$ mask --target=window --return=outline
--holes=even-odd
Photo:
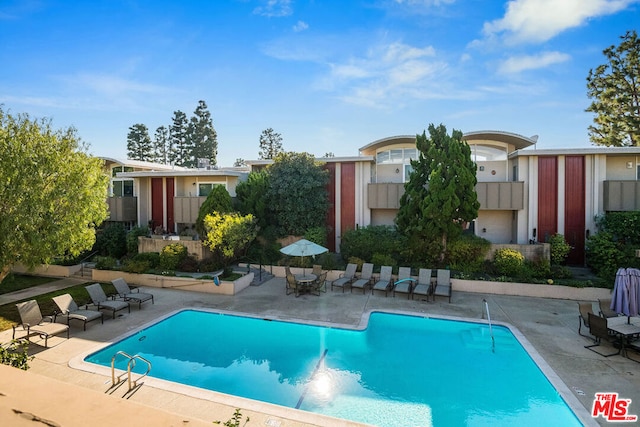
[[[134,189],[133,180],[113,180],[112,183],[113,196],[118,197],[133,197],[133,187]]]
[[[198,183],[198,196],[205,197],[209,195],[215,185],[221,185],[223,184],[209,183]]]
[[[120,166],[116,166],[112,168],[112,177],[115,178],[119,172],[133,172],[134,170],[134,168],[132,167]]]

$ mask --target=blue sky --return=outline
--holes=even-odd
[[[218,136],[218,165],[230,167],[236,158],[258,159],[260,133],[269,126],[282,135],[284,149],[321,155],[331,151],[337,156],[356,156],[360,147],[383,137],[420,133],[432,123],[463,131],[498,130],[539,137],[537,148],[590,147],[587,130],[593,115],[584,111],[590,102],[585,93],[588,71],[607,61],[601,51],[620,41],[620,36],[640,24],[640,0],[241,0],[191,1],[143,0],[0,0],[0,102],[7,111],[51,118],[55,128],[75,127],[94,155],[126,158],[126,137],[130,126],[141,122],[149,127],[151,138],[157,126],[170,125],[174,110],[181,110],[191,117],[200,99],[207,102]]]

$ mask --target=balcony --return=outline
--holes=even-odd
[[[137,197],[130,197],[108,197],[107,202],[109,213],[107,221],[120,222],[124,222],[137,221]]]
[[[640,210],[640,181],[626,181],[608,180],[603,182],[603,207],[604,211],[635,211]]]
[[[206,199],[206,197],[190,197],[176,196],[174,199],[174,219],[176,223],[192,224],[196,222],[200,208]]]
[[[481,182],[476,184],[476,190],[481,210],[519,210],[524,209],[524,182]],[[368,185],[368,208],[373,209],[399,209],[400,205],[399,201],[404,192],[404,184],[400,183],[373,183]]]

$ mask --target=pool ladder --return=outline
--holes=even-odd
[[[495,352],[495,341],[494,336],[492,330],[492,324],[489,309],[488,303],[485,298],[484,300],[483,298],[484,308],[482,315],[483,320],[484,318],[484,314],[486,313],[488,321],[491,340],[492,340],[492,351]]]
[[[111,362],[112,384],[112,388],[123,381],[122,378],[125,374],[127,375],[128,391],[129,392],[140,385],[138,382],[143,378],[147,376],[150,371],[152,366],[150,361],[138,355],[132,356],[123,351],[118,351],[112,358]],[[115,361],[118,355],[128,359],[126,372],[123,373],[116,377],[115,370]],[[135,379],[132,379],[132,371],[136,364],[136,359],[144,362],[147,366],[146,372]]]

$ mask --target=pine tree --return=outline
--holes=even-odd
[[[186,114],[179,110],[174,112],[169,138],[170,142],[170,149],[167,154],[170,164],[178,166],[184,166],[189,159],[190,152],[187,140],[187,125],[188,123]]]
[[[154,137],[153,161],[157,163],[168,164],[167,148],[169,137],[169,130],[165,126],[161,126],[156,129]]]
[[[603,51],[608,60],[607,64],[600,65],[595,70],[590,70],[587,79],[587,95],[594,100],[586,111],[595,113],[594,125],[589,126],[589,135],[592,142],[597,145],[622,147],[623,146],[640,146],[640,41],[635,30],[627,32],[622,38],[622,42],[617,46],[611,46]]]
[[[148,129],[146,125],[142,124],[135,124],[129,128],[129,132],[127,136],[127,154],[129,159],[144,161],[151,161],[153,156],[152,143],[148,133]]]
[[[405,192],[400,200],[400,208],[396,217],[397,228],[409,239],[410,257],[417,261],[423,261],[433,254],[437,255],[431,262],[442,262],[445,256],[448,241],[458,236],[462,231],[464,224],[471,221],[477,217],[479,206],[475,189],[477,181],[475,164],[471,159],[471,152],[467,143],[462,140],[462,132],[454,130],[450,137],[442,124],[436,128],[432,123],[428,128],[430,137],[424,132],[416,137],[416,144],[420,158],[411,162],[413,169],[408,182],[405,183]]]
[[[210,165],[215,166],[217,163],[217,134],[213,126],[210,112],[208,110],[205,101],[200,100],[196,109],[194,112],[194,116],[190,118],[188,137],[192,150],[191,157],[191,161],[187,166],[193,167],[197,166],[198,159],[205,159],[209,160]]]
[[[283,152],[282,145],[282,138],[280,134],[276,132],[271,128],[269,128],[261,132],[259,140],[259,148],[260,146],[259,157],[261,159],[273,159],[279,154]]]

